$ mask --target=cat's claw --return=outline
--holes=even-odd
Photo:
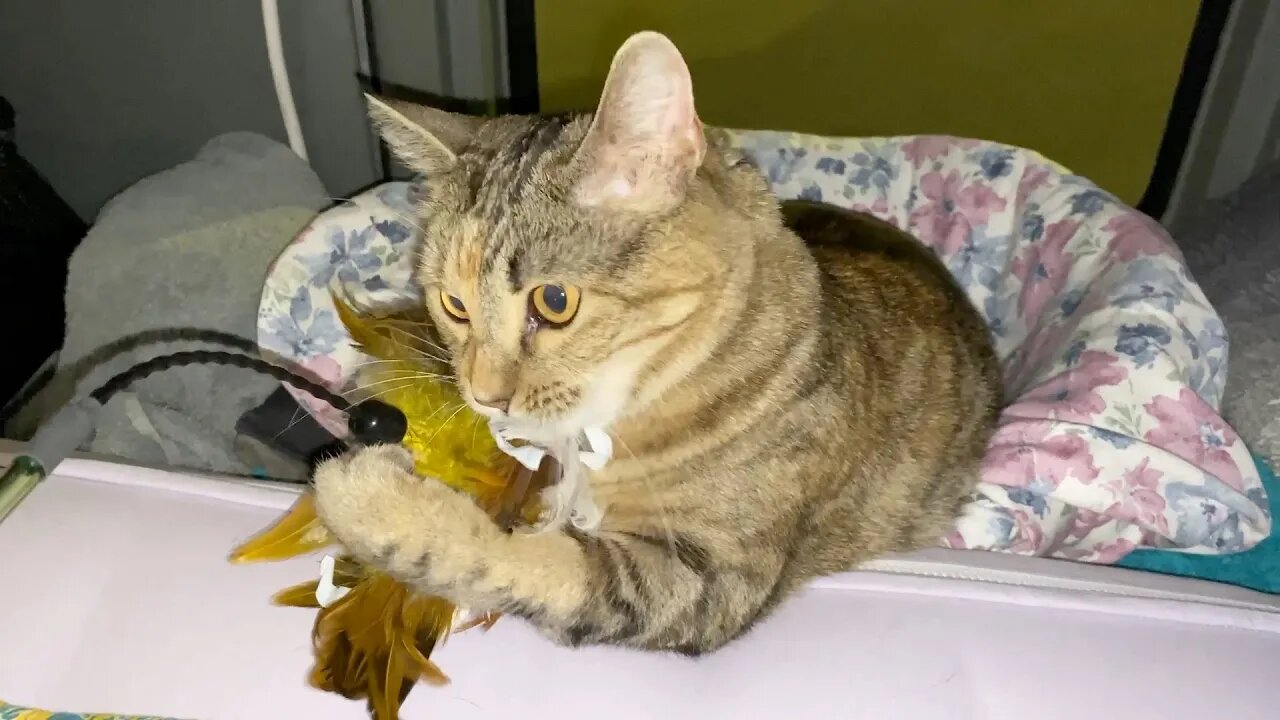
[[[571,506],[573,498],[572,490],[563,480],[541,491],[541,501],[543,508],[536,523],[531,529],[535,532],[550,532],[562,529],[571,515]]]
[[[579,530],[590,532],[599,528],[603,518],[603,513],[591,498],[585,493],[579,497],[578,501],[572,509],[570,519],[571,524]]]
[[[562,481],[547,488],[541,494],[542,503],[544,508],[537,522],[530,528],[530,532],[550,532],[562,529],[569,524],[581,531],[592,531],[598,528],[603,518],[603,513],[591,497],[589,491],[584,487],[574,487],[578,483]]]

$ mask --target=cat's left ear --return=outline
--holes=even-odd
[[[365,93],[365,97],[370,117],[376,129],[394,154],[411,169],[430,174],[448,171],[457,161],[457,156],[470,142],[484,119],[445,111],[424,105]]]
[[[680,204],[706,153],[704,130],[695,110],[690,72],[676,46],[667,37],[655,32],[641,32],[630,37],[615,54],[597,112],[575,160],[581,173],[575,188],[576,201],[585,206],[605,206],[638,212],[662,212]]]

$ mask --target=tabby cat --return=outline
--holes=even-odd
[[[407,454],[399,447],[370,447],[323,464],[314,476],[319,513],[352,554],[416,587],[468,606],[521,616],[559,643],[606,643],[695,655],[714,650],[746,632],[808,578],[849,569],[882,554],[937,545],[971,494],[1000,403],[998,365],[983,321],[935,256],[909,235],[867,216],[812,203],[778,203],[760,174],[695,114],[690,74],[677,48],[662,34],[633,35],[617,52],[595,114],[481,119],[370,97],[371,115],[390,149],[425,176],[419,279],[465,398],[476,411],[549,439],[575,437],[587,426],[604,427],[615,440],[614,459],[588,481],[604,522],[592,532],[566,525],[543,533],[504,533],[464,495],[412,475]]]

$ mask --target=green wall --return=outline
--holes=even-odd
[[[627,35],[642,28],[663,31],[681,48],[692,69],[700,115],[710,125],[779,129],[854,136],[935,133],[980,137],[1033,148],[1093,179],[1133,205],[1141,198],[1151,172],[1198,5],[1194,0],[827,0],[535,0],[540,91],[543,111],[593,108],[612,54]]]

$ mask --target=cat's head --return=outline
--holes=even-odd
[[[707,356],[717,310],[723,303],[735,249],[721,238],[743,219],[734,209],[741,194],[757,202],[764,185],[753,169],[731,165],[708,137],[695,111],[690,73],[677,48],[661,34],[640,32],[616,52],[596,113],[550,117],[473,118],[406,103],[370,97],[371,117],[394,154],[426,176],[420,225],[424,236],[418,278],[441,336],[447,343],[462,394],[475,410],[541,436],[562,437],[589,426],[608,426],[679,381]]]

